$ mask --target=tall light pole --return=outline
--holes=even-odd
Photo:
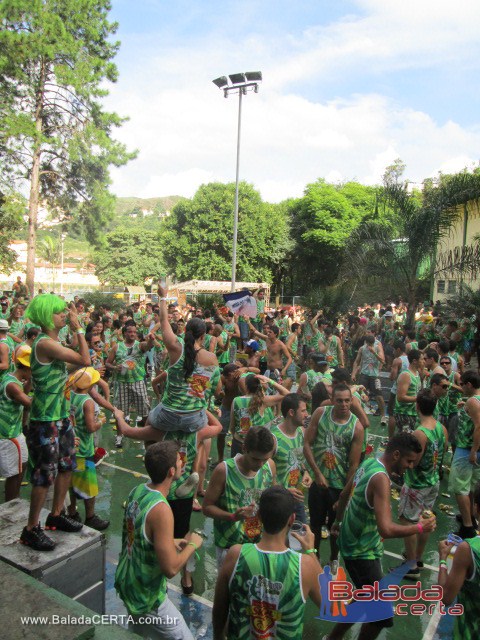
[[[236,262],[237,246],[238,224],[238,208],[239,174],[240,150],[241,129],[242,96],[247,94],[249,90],[258,94],[259,84],[262,80],[262,73],[258,71],[254,72],[249,72],[233,74],[229,75],[230,84],[226,76],[219,77],[212,82],[223,91],[225,99],[229,94],[238,92],[239,100],[237,138],[236,171],[236,181],[234,211],[233,243],[232,254],[232,264],[231,291],[235,291],[236,279]]]

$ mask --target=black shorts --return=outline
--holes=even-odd
[[[352,582],[357,589],[367,585],[373,585],[375,581],[379,581],[384,578],[380,559],[371,560],[367,559],[344,558],[345,566],[350,576]],[[382,628],[393,626],[393,617],[372,623]]]
[[[308,502],[310,517],[310,525],[312,530],[318,532],[325,523],[330,530],[336,516],[333,506],[338,500],[342,489],[320,487],[313,481],[308,493]]]
[[[360,374],[359,380],[359,384],[364,386],[370,398],[382,396],[383,398],[380,379],[381,378],[373,376],[368,376],[364,374]]]
[[[193,505],[193,497],[186,498],[171,500],[168,501],[173,513],[174,519],[174,538],[184,538],[190,529],[190,521]]]
[[[396,394],[394,393],[390,393],[387,410],[388,415],[393,417],[396,399]]]

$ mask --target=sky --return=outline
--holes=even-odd
[[[365,184],[379,184],[386,167],[399,157],[407,166],[403,177],[416,184],[441,172],[450,173],[478,165],[480,158],[480,93],[478,86],[480,63],[480,2],[473,0],[273,0],[112,0],[111,19],[117,21],[121,48],[115,60],[119,71],[118,83],[110,85],[105,107],[130,118],[114,135],[131,149],[138,149],[138,158],[121,168],[112,169],[113,191],[117,196],[155,197],[173,195],[192,197],[201,184],[216,181],[225,183],[235,181],[237,139],[238,95],[230,95],[227,100],[211,80],[225,74],[260,70],[264,76],[258,93],[248,93],[242,100],[240,178],[254,185],[267,202],[278,202],[291,197],[301,197],[307,185],[321,178],[333,183],[356,180]]]

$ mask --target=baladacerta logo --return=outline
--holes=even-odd
[[[437,584],[423,590],[420,580],[416,584],[400,586],[400,582],[411,567],[408,562],[394,569],[380,580],[359,589],[346,580],[345,570],[340,566],[335,579],[330,572],[330,567],[325,567],[324,573],[319,575],[319,580],[322,603],[318,618],[326,621],[348,623],[358,623],[375,622],[393,617],[395,615],[415,615],[420,616],[424,614],[432,615],[437,608],[441,615],[463,615],[463,605],[455,604],[448,609],[442,604],[443,588]]]

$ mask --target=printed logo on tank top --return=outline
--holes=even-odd
[[[247,583],[250,605],[247,609],[247,613],[250,617],[250,624],[252,636],[256,640],[266,640],[276,638],[276,622],[282,619],[282,614],[278,609],[283,583],[278,581],[276,582],[270,580],[261,575],[254,575]]]
[[[126,516],[127,545],[127,553],[130,558],[132,553],[135,535],[135,523],[140,511],[139,504],[136,500],[128,505]]]

